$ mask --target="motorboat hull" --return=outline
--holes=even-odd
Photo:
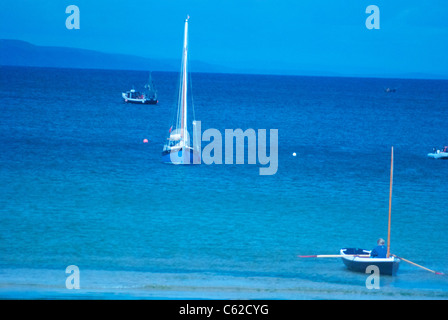
[[[139,94],[137,95],[131,92],[132,93],[128,92],[126,93],[122,93],[122,97],[125,103],[138,104],[157,104],[158,102],[158,100],[154,97],[150,97],[146,98],[145,95],[141,95]]]
[[[132,99],[126,98],[128,99],[124,99],[125,104],[126,103],[137,104],[150,104],[154,105],[158,103],[158,100],[150,99]]]
[[[427,156],[431,158],[438,159],[443,159],[448,160],[448,152],[438,152],[436,153],[428,153],[428,155]]]

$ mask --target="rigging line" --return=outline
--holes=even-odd
[[[177,107],[180,101],[180,94],[181,96],[180,89],[180,84],[181,80],[180,80],[175,82],[177,83],[176,88],[176,89],[173,94],[174,98],[170,108],[171,109],[170,114],[171,114],[168,121],[168,128],[174,127],[173,128],[174,131],[177,127],[178,118],[179,116]],[[181,79],[181,75],[176,75]],[[181,69],[182,71],[182,67],[181,65]],[[168,133],[169,137],[170,133]]]
[[[193,111],[193,121],[196,120],[195,114],[194,103],[192,87],[192,72],[190,70],[188,73],[187,75],[189,82],[188,86],[190,99],[191,101],[191,107]],[[188,52],[186,61],[185,62],[188,66],[189,71],[190,69],[191,69],[190,58],[190,52],[189,39],[190,37],[188,32],[187,34],[187,52]]]
[[[193,87],[192,84],[192,74],[190,71],[189,75],[190,89],[190,94],[192,107],[193,115],[193,120],[196,120],[194,104],[194,99],[192,87]]]
[[[195,123],[196,121],[195,109],[194,104],[194,100],[193,87],[192,80],[193,76],[191,71],[190,71],[188,75],[189,81],[189,88],[191,103],[191,107],[193,116],[192,127],[192,131],[193,137],[196,136],[200,136],[201,132],[197,132],[197,127]],[[190,60],[190,54],[188,54],[187,59],[188,63]],[[187,39],[189,39],[189,35],[187,35]],[[191,64],[189,64],[190,68],[191,69]],[[193,144],[194,142],[194,137],[193,139]],[[189,51],[191,50],[189,49],[188,49]]]
[[[181,63],[180,70],[178,77],[177,87],[176,90],[177,100],[173,109],[172,107],[172,121],[171,125],[173,126],[173,129],[177,129],[179,127],[180,115],[181,111],[179,107],[181,103],[182,99],[182,92],[181,87],[182,89],[182,83],[183,63]]]
[[[194,97],[192,87],[193,89],[192,82],[192,72],[190,71],[188,75],[189,80],[189,84],[190,96],[193,114],[193,121],[195,121],[196,120],[194,104]],[[187,61],[190,62],[190,49],[188,45],[188,49],[189,53],[187,56]],[[187,34],[187,40],[189,44],[189,34]],[[189,69],[191,69],[191,65],[189,62]]]

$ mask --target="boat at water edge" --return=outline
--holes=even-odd
[[[342,248],[340,251],[341,258],[343,262],[349,270],[357,272],[361,272],[365,273],[367,268],[372,265],[377,266],[379,270],[381,275],[395,275],[399,269],[399,265],[400,259],[393,256],[386,258],[378,258],[370,257],[371,251],[363,249],[355,248]]]
[[[391,217],[392,192],[393,180],[393,169],[394,157],[393,146],[391,149],[391,158],[390,181],[389,204],[388,231],[387,248],[387,252],[384,257],[371,257],[371,251],[363,249],[351,248],[344,248],[340,250],[342,260],[349,270],[360,272],[366,272],[367,267],[372,266],[372,265],[378,267],[381,275],[395,275],[398,270],[400,259],[390,254]]]

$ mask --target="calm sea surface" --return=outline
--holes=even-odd
[[[220,299],[448,299],[448,279],[403,262],[396,277],[381,277],[379,290],[366,289],[367,274],[348,272],[340,259],[300,259],[296,255],[337,254],[341,247],[373,248],[378,237],[387,238],[390,161],[391,145],[395,150],[392,219],[391,252],[434,270],[448,273],[448,161],[430,159],[425,155],[434,148],[448,145],[448,81],[209,74],[191,74],[196,119],[201,121],[203,131],[209,128],[223,129],[279,129],[278,172],[271,176],[260,176],[258,164],[178,166],[162,164],[161,154],[177,99],[178,74],[153,72],[152,77],[158,90],[159,104],[155,106],[123,104],[121,91],[142,87],[149,76],[144,72],[1,67],[0,72],[0,298],[122,298],[175,299],[179,298]],[[80,290],[67,290],[65,267],[76,264],[80,270]],[[385,93],[385,87],[397,88],[395,93]]]

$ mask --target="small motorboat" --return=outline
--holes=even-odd
[[[398,270],[399,266],[400,259],[393,256],[386,258],[378,258],[370,257],[371,251],[363,249],[355,248],[341,248],[340,253],[343,262],[349,270],[365,273],[368,266],[374,265],[378,267],[381,275],[395,275]]]
[[[151,96],[152,97],[149,97],[145,94],[137,91],[134,89],[132,89],[124,93],[122,93],[122,97],[123,97],[125,103],[144,104],[157,104],[158,102],[156,98]]]
[[[436,150],[436,148],[433,149],[433,153],[428,153],[428,157],[436,159],[448,159],[448,146],[445,146],[443,150]]]
[[[151,74],[150,72],[148,83],[144,86],[145,90],[144,92],[140,92],[133,89],[130,90],[122,93],[122,99],[123,97],[125,103],[144,104],[156,104],[158,103],[157,96],[157,91],[155,90],[153,82],[151,78]]]

